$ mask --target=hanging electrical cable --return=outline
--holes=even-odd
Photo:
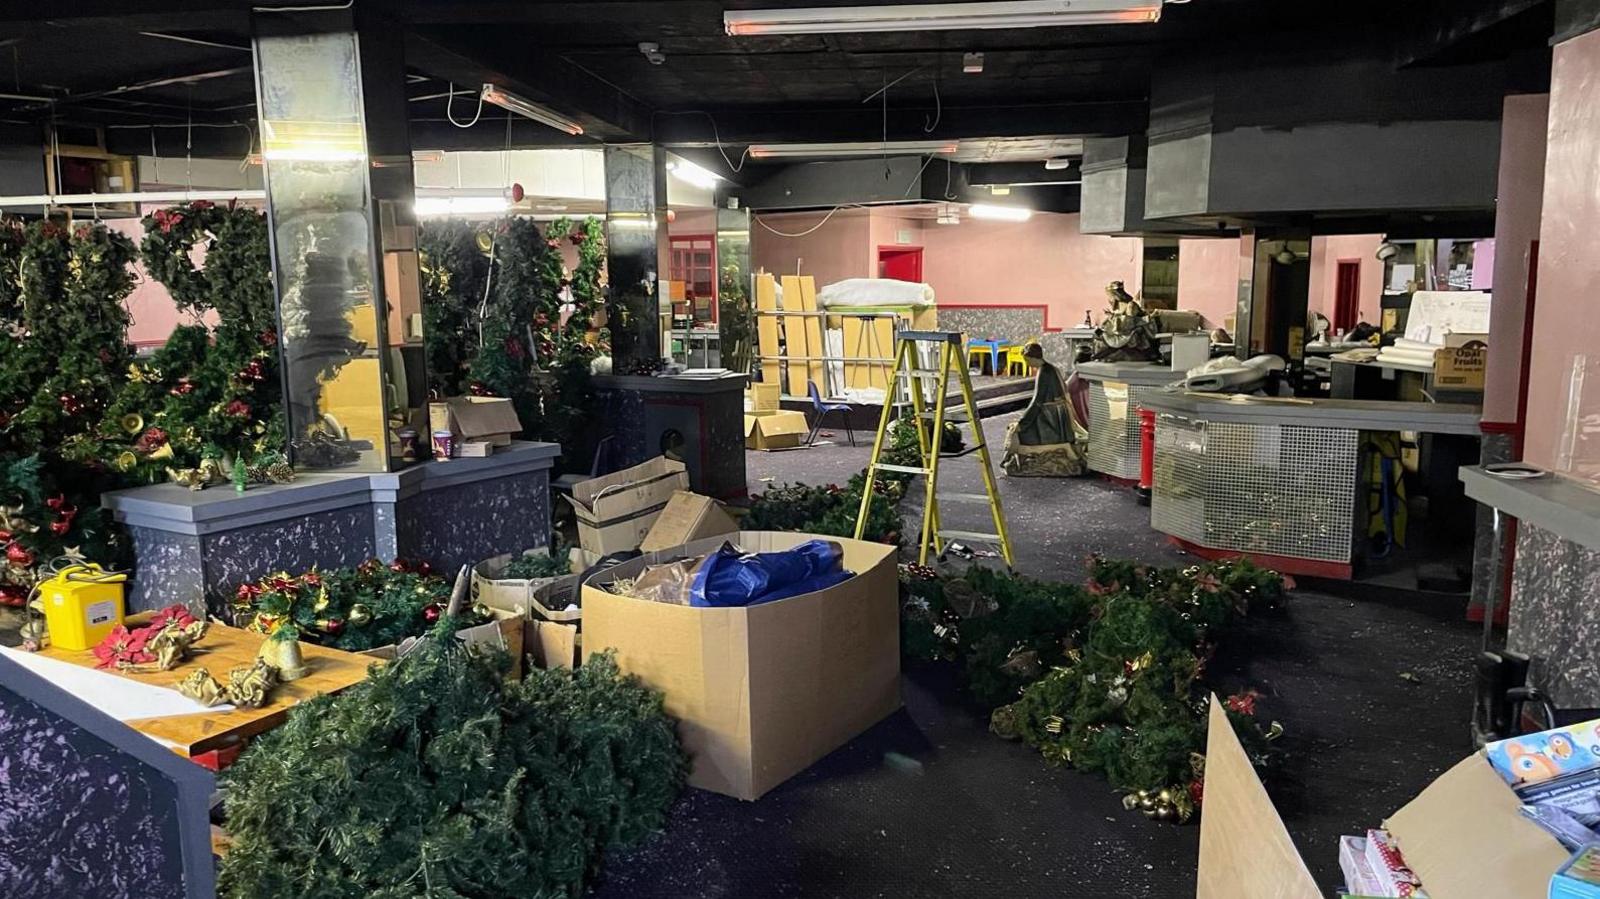
[[[484,102],[483,95],[479,94],[477,109],[471,121],[464,124],[456,120],[453,115],[453,99],[456,94],[453,82],[448,82],[447,92],[448,90],[446,115],[449,122],[456,127],[465,129],[472,127],[479,122],[483,110]]]

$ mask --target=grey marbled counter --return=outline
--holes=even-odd
[[[1477,501],[1588,549],[1600,551],[1600,491],[1586,487],[1576,481],[1552,474],[1545,477],[1528,480],[1507,480],[1490,475],[1477,465],[1459,469],[1467,495]]]

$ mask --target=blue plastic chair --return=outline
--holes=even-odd
[[[811,430],[807,440],[807,446],[812,446],[822,427],[824,418],[828,413],[841,413],[844,417],[845,426],[851,447],[857,446],[852,430],[849,425],[849,418],[852,408],[849,403],[824,403],[815,382],[807,380],[808,394],[814,409],[814,418]]]

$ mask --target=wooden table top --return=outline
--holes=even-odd
[[[210,751],[240,745],[251,736],[280,725],[291,707],[316,695],[338,692],[365,679],[372,657],[301,643],[302,653],[309,672],[300,679],[274,686],[267,705],[256,709],[234,709],[126,721],[129,726],[172,747],[177,753],[191,757]],[[138,672],[101,669],[148,684],[171,688],[195,670],[204,666],[218,681],[226,682],[229,670],[252,663],[263,640],[262,635],[212,622],[204,638],[191,650],[191,657],[169,671]],[[99,662],[91,651],[70,651],[47,647],[39,655],[91,668]]]

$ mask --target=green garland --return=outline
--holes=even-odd
[[[428,632],[443,614],[450,600],[451,583],[433,573],[428,563],[399,560],[386,564],[374,559],[353,568],[314,570],[295,576],[280,572],[253,583],[240,584],[233,601],[235,623],[259,633],[292,635],[341,650],[362,651],[395,643]],[[467,627],[490,620],[489,611],[479,608],[464,616],[459,623]]]
[[[220,863],[219,895],[233,899],[344,899],[351,896],[480,899],[579,896],[608,849],[624,847],[661,828],[685,777],[686,762],[658,694],[620,673],[610,656],[592,657],[578,670],[535,671],[522,683],[502,680],[503,664],[467,651],[446,636],[455,622],[444,622],[418,650],[335,697],[321,696],[295,707],[285,725],[259,738],[223,776],[231,848]]]
[[[994,709],[990,726],[998,735],[1027,742],[1050,763],[1096,772],[1154,818],[1187,820],[1200,798],[1206,715],[1204,667],[1216,643],[1247,613],[1282,602],[1284,583],[1280,576],[1240,560],[1170,570],[1096,557],[1086,586],[1042,582],[974,567],[958,577],[946,577],[919,566],[902,566],[903,648],[908,657],[952,659],[962,665],[968,690],[985,707]],[[1255,718],[1255,693],[1229,697],[1229,717],[1256,763],[1264,765],[1276,726],[1265,728]]]
[[[458,396],[463,393],[472,353],[477,344],[478,311],[484,299],[490,264],[484,248],[493,238],[488,230],[457,220],[429,221],[421,229],[418,240],[420,280],[424,319],[424,333],[430,389],[438,396]]]

